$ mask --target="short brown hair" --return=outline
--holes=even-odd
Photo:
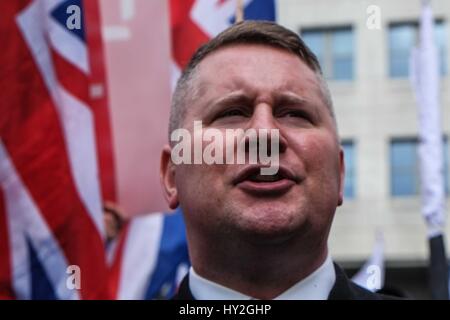
[[[300,37],[295,33],[273,22],[267,21],[244,21],[234,25],[224,31],[199,48],[195,53],[183,71],[177,83],[173,96],[171,108],[169,130],[169,140],[171,132],[180,127],[186,111],[184,106],[189,94],[195,90],[189,85],[194,76],[196,68],[205,57],[214,52],[222,48],[233,45],[244,44],[259,44],[282,49],[296,55],[312,69],[318,77],[324,102],[329,109],[334,119],[334,116],[331,99],[328,89],[324,79],[320,65],[316,56],[306,45]]]

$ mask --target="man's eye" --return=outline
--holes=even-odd
[[[280,111],[276,116],[278,119],[278,121],[285,122],[292,125],[304,127],[304,126],[308,126],[314,125],[314,120],[312,116],[306,111],[305,110],[293,109],[285,109],[287,110]]]
[[[219,114],[218,118],[232,117],[243,116],[243,117],[247,116],[246,112],[240,109],[229,109],[231,110],[227,110]]]
[[[305,112],[300,110],[287,110],[278,115],[281,117],[290,117],[299,118],[303,118],[307,120],[311,120],[310,119],[309,115]]]

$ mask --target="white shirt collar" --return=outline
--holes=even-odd
[[[315,271],[307,277],[300,281],[282,294],[275,298],[275,300],[327,300],[330,293],[334,285],[336,278],[334,267],[331,257],[329,255],[324,263]],[[213,282],[206,279],[197,274],[191,266],[189,273],[189,287],[194,297],[198,300],[251,300],[253,298]]]

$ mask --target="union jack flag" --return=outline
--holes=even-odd
[[[235,22],[235,17],[238,0],[170,0],[171,19],[172,53],[173,60],[172,69],[172,85],[174,86],[182,71],[198,47],[205,43]],[[275,0],[243,0],[242,4],[244,8],[244,18],[247,20],[260,20],[275,21]]]
[[[104,230],[102,212],[102,197],[114,200],[112,176],[108,170],[113,167],[110,146],[110,134],[107,116],[98,8],[96,1],[68,0],[17,0],[0,2],[0,36],[3,45],[0,54],[0,86],[2,94],[0,101],[0,299],[82,299],[107,298],[106,284],[108,275],[103,242]],[[75,286],[70,285],[72,274],[80,278]]]
[[[178,285],[187,271],[190,264],[189,260],[184,223],[181,208],[172,213],[151,213],[133,218],[124,229],[122,234],[112,249],[110,281],[110,290],[116,299],[134,300],[155,299],[167,299],[174,295]]]
[[[0,88],[2,95],[0,102],[0,299],[84,299],[107,298],[139,299],[166,298],[172,295],[189,263],[181,211],[172,215],[154,214],[134,218],[125,229],[115,251],[114,262],[110,269],[106,260],[102,208],[102,200],[116,201],[116,190],[114,154],[106,97],[98,2],[94,0],[17,0],[13,1],[0,1],[0,37],[4,45],[0,53]],[[174,80],[197,47],[233,23],[236,0],[170,0]],[[274,20],[274,0],[245,0],[245,18],[258,19]],[[73,269],[79,271],[79,286],[70,286]]]

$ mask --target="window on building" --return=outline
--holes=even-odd
[[[418,23],[410,22],[412,23],[399,23],[391,24],[389,28],[389,49],[390,77],[408,77],[411,51],[416,45],[419,39],[418,28]],[[447,62],[446,55],[447,51],[446,42],[446,24],[442,21],[437,21],[434,29],[440,64],[440,71],[441,75],[445,75],[447,72]]]
[[[412,196],[420,194],[420,181],[419,162],[417,150],[418,144],[418,139],[395,139],[391,141],[390,150],[391,183],[391,195],[396,196]],[[449,149],[447,139],[444,139],[444,173],[445,191],[448,196],[449,193],[449,161],[448,157]]]
[[[344,192],[344,198],[351,199],[355,197],[355,179],[356,181],[355,172],[355,150],[353,141],[343,141],[341,145],[342,145],[344,152],[344,158],[346,169],[345,175]]]
[[[323,70],[324,74],[327,79],[338,80],[352,80],[354,75],[354,48],[353,31],[351,27],[338,27],[340,28],[312,29],[306,29],[302,30],[302,38],[308,46],[316,55]]]

